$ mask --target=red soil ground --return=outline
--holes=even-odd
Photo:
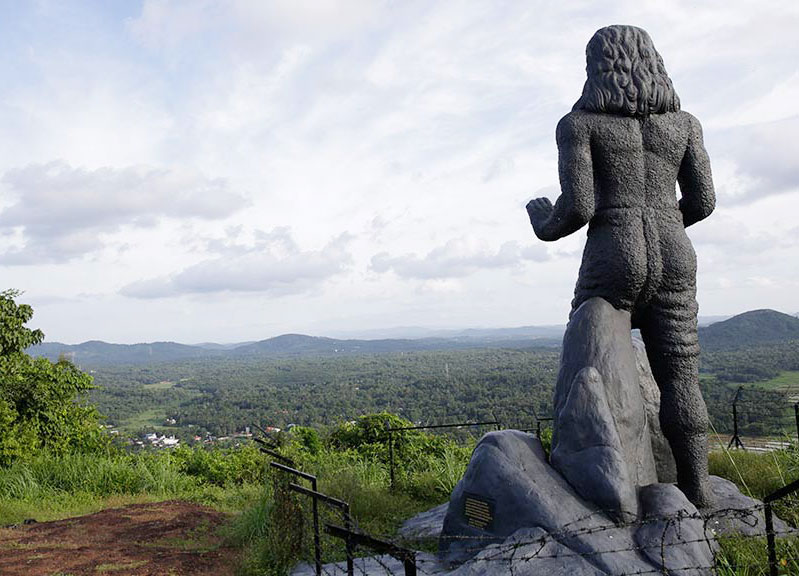
[[[232,576],[236,562],[236,551],[224,546],[217,529],[226,519],[224,515],[210,508],[185,502],[172,501],[159,503],[140,504],[106,510],[93,514],[59,521],[0,528],[0,575],[5,576],[66,576],[70,575],[155,576]]]

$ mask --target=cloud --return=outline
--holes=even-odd
[[[208,243],[208,248],[215,252],[215,256],[188,267],[177,273],[163,277],[138,281],[124,287],[119,291],[124,296],[147,299],[177,296],[185,294],[203,294],[227,292],[241,292],[264,293],[276,296],[304,293],[317,287],[330,278],[345,271],[353,260],[347,248],[351,238],[348,234],[339,235],[319,250],[304,251],[296,244],[288,228],[277,228],[269,232],[257,232],[253,244],[242,244],[237,240],[229,238]]]
[[[732,163],[731,181],[727,187],[719,189],[721,193],[726,193],[726,200],[732,204],[747,204],[768,196],[799,190],[799,116],[793,116],[778,121],[753,124],[726,129],[714,134],[713,159]]]
[[[192,48],[207,49],[208,45],[236,49],[239,57],[263,55],[264,50],[278,43],[302,42],[327,43],[341,41],[373,23],[381,9],[378,3],[367,0],[271,0],[267,3],[260,0],[144,0],[140,15],[127,21],[127,28],[135,39],[150,50],[166,54],[172,59],[191,59]]]
[[[412,253],[394,257],[385,252],[373,256],[370,267],[372,271],[379,273],[394,272],[400,277],[418,279],[439,279],[464,277],[483,269],[513,268],[525,261],[543,262],[550,258],[546,248],[540,245],[531,245],[523,248],[515,241],[504,242],[495,252],[482,247],[476,247],[463,240],[452,240],[441,246],[435,248],[422,258]]]
[[[210,179],[192,170],[140,166],[124,168],[101,168],[94,170],[75,168],[62,162],[52,162],[47,164],[35,164],[6,171],[1,183],[17,201],[0,211],[0,232],[21,232],[22,246],[0,254],[0,263],[16,265],[66,261],[102,249],[105,236],[120,231],[123,226],[151,228],[163,218],[212,220],[224,219],[247,205],[246,199],[230,190],[224,179]]]

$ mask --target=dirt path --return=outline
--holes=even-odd
[[[231,576],[234,572],[237,551],[223,546],[216,529],[226,520],[224,515],[210,508],[185,502],[171,501],[158,503],[132,505],[59,521],[0,528],[0,573],[4,576],[65,576],[70,575],[155,576]]]

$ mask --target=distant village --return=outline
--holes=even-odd
[[[138,436],[125,439],[121,438],[119,430],[112,425],[105,425],[106,432],[113,437],[119,438],[122,443],[135,448],[148,448],[163,449],[174,448],[181,445],[181,439],[172,434],[153,432],[143,432]],[[188,438],[190,444],[197,444],[212,445],[234,443],[253,437],[250,426],[246,426],[242,431],[224,436],[215,436],[211,434],[195,435]],[[262,430],[268,434],[279,433],[282,428],[268,426]],[[175,426],[176,422],[174,419],[168,419],[163,423],[167,426]],[[290,424],[289,428],[294,427]]]

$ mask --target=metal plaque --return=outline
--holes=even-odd
[[[466,493],[464,496],[464,506],[463,513],[469,526],[484,530],[491,530],[493,526],[495,503],[494,501],[474,494]]]

